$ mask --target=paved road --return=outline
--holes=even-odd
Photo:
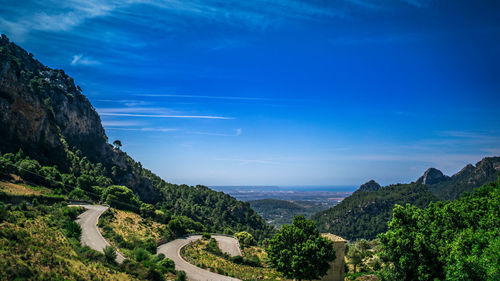
[[[193,241],[201,239],[201,235],[195,235],[184,238],[177,239],[162,245],[158,247],[157,252],[165,254],[165,256],[171,259],[175,262],[175,266],[176,270],[182,270],[186,272],[187,276],[190,281],[238,281],[239,279],[229,277],[217,274],[197,267],[189,263],[182,258],[180,252],[181,248]],[[229,253],[239,252],[239,246],[236,239],[223,236],[212,236],[222,245],[224,245]],[[238,246],[238,250],[234,249]]]
[[[79,215],[76,221],[81,227],[82,229],[81,241],[82,245],[86,245],[95,250],[102,252],[106,246],[110,245],[104,238],[101,234],[97,226],[98,220],[102,213],[108,209],[108,207],[96,205],[69,205],[72,206],[77,206],[86,208],[88,210],[83,213]],[[117,252],[117,256],[116,260],[119,264],[125,259],[123,255]]]
[[[242,255],[239,244],[238,240],[233,237],[223,236],[219,236],[213,235],[212,237],[216,239],[218,243],[218,245],[222,252],[226,253],[232,256]]]
[[[197,267],[189,263],[182,258],[180,252],[181,248],[193,241],[201,239],[201,235],[195,235],[184,238],[181,238],[162,245],[157,249],[157,253],[163,253],[167,257],[173,260],[175,263],[176,270],[182,270],[186,272],[187,276],[190,281],[241,281],[238,279],[217,274]],[[97,226],[98,220],[102,213],[108,209],[108,207],[97,205],[69,205],[87,208],[87,211],[78,216],[77,223],[81,226],[82,230],[81,243],[88,246],[93,249],[102,252],[105,247],[110,245],[101,234]],[[235,238],[224,236],[213,235],[212,237],[216,239],[222,251],[232,256],[241,255],[239,244]],[[125,258],[118,251],[116,261],[120,264]]]

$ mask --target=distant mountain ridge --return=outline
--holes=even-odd
[[[439,198],[443,200],[453,200],[461,196],[465,192],[471,192],[473,189],[490,182],[494,182],[497,178],[500,171],[500,157],[485,157],[474,165],[469,164],[455,174],[450,177],[446,176],[438,178],[438,180],[431,178],[430,182],[421,182],[428,186],[431,191]],[[434,177],[438,174],[433,171]],[[427,175],[425,173],[419,180]],[[438,169],[433,169],[442,174]]]
[[[485,157],[474,166],[470,164],[451,177],[445,175],[440,171],[434,168],[427,169],[423,175],[414,182],[407,184],[399,184],[382,187],[372,180],[364,184],[350,196],[337,205],[327,210],[314,214],[311,218],[316,221],[320,231],[333,233],[350,240],[362,238],[373,239],[379,233],[385,232],[395,204],[403,205],[409,203],[421,208],[426,207],[431,201],[453,200],[461,196],[464,192],[468,192],[487,183],[496,181],[500,171],[500,157]]]

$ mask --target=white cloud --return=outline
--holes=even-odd
[[[101,112],[103,113],[99,113],[99,115],[106,116],[113,116],[130,117],[134,117],[155,118],[176,118],[197,119],[235,119],[232,117],[216,116],[194,115],[167,115],[159,114],[155,115],[147,114],[139,114],[119,113],[115,113]]]
[[[90,58],[83,57],[82,53],[78,55],[74,55],[72,61],[71,60],[71,65],[93,65],[100,64],[100,62],[96,60],[94,60]]]
[[[179,129],[173,128],[147,128],[149,127],[141,128],[117,128],[111,127],[106,129],[113,130],[131,131],[135,131],[152,132],[171,132],[176,131]]]
[[[239,128],[235,130],[235,133],[231,134],[221,133],[203,132],[190,132],[191,134],[202,135],[217,136],[234,137],[240,136],[242,132],[242,130],[243,129]]]

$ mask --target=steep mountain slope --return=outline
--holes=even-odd
[[[482,185],[496,180],[500,171],[500,157],[486,157],[474,165],[469,164],[456,174],[443,180],[439,180],[438,182],[433,181],[426,183],[431,191],[438,197],[443,200],[453,200],[459,197],[465,192],[472,192],[473,189]],[[426,176],[424,174],[421,178]]]
[[[414,184],[404,184],[390,185],[379,189],[375,191],[356,191],[337,205],[327,210],[317,213],[310,218],[315,220],[321,232],[329,232],[349,240],[353,240],[361,238],[371,239],[375,238],[377,234],[387,230],[387,222],[392,216],[392,211],[396,203],[402,205],[409,203],[421,207],[425,207],[432,201],[438,201],[438,199],[429,191],[425,185],[413,183]]]
[[[230,196],[202,186],[194,187],[167,183],[120,150],[109,144],[99,116],[81,90],[62,70],[55,70],[43,65],[3,35],[0,39],[0,147],[0,176],[9,178],[10,172],[19,175],[24,179],[52,188],[66,194],[76,190],[75,194],[85,193],[94,200],[102,200],[113,197],[105,193],[103,188],[113,185],[121,185],[129,187],[139,198],[131,201],[136,205],[131,208],[155,215],[154,209],[147,205],[140,205],[141,201],[154,204],[154,208],[161,211],[165,220],[178,216],[188,216],[197,222],[202,223],[207,231],[249,231],[258,238],[268,235],[270,230],[263,219],[245,203],[239,201]],[[126,189],[117,187],[113,191],[123,195],[127,194]]]
[[[354,193],[332,208],[316,214],[310,217],[316,221],[321,231],[334,233],[348,239],[369,238],[375,238],[377,234],[386,231],[388,221],[392,215],[392,210],[395,204],[403,205],[409,203],[421,208],[427,206],[429,202],[443,200],[454,200],[462,194],[482,185],[496,180],[500,171],[500,157],[488,157],[483,159],[474,166],[468,165],[451,177],[445,175],[440,171],[434,168],[428,169],[415,183],[392,185],[380,188],[373,180],[364,184]]]

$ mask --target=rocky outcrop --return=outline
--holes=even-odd
[[[437,183],[449,180],[450,178],[442,173],[440,170],[433,168],[430,168],[424,172],[424,174],[415,182],[428,185]]]
[[[451,177],[446,177],[446,180],[438,180],[441,179],[437,173],[433,172],[431,173],[437,178],[429,177],[430,181],[422,182],[427,179],[418,178],[423,181],[421,182],[428,185],[430,190],[439,198],[445,200],[453,200],[461,196],[465,192],[471,192],[475,188],[479,187],[484,184],[495,181],[497,180],[500,172],[500,157],[485,157],[475,165],[469,164]]]
[[[373,180],[371,180],[361,185],[356,191],[356,192],[361,191],[376,191],[380,189],[381,188],[380,184]]]
[[[2,34],[0,41],[0,152],[16,152],[21,148],[28,155],[45,165],[56,165],[63,171],[69,167],[68,151],[79,151],[92,162],[102,163],[107,170],[114,183],[128,186],[136,192],[144,201],[153,202],[157,200],[159,194],[153,187],[150,180],[142,175],[142,167],[125,153],[119,150],[115,150],[109,143],[99,116],[89,101],[82,93],[80,87],[76,86],[73,79],[66,75],[64,71],[49,68],[33,58],[33,56],[9,40],[6,36]]]

